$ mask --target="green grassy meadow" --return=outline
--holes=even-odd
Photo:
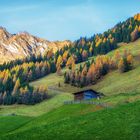
[[[81,105],[83,104],[75,105],[66,105],[59,108],[32,120],[19,128],[15,129],[12,131],[8,132],[5,134],[1,135],[1,140],[10,140],[11,138],[15,140],[19,140],[22,139],[27,140],[31,139],[38,140],[43,140],[45,139],[50,140],[54,139],[59,140],[71,139],[76,140],[76,139],[85,140],[97,140],[106,140],[111,138],[113,140],[119,140],[117,139],[126,140],[135,140],[139,139],[140,135],[139,128],[140,130],[140,123],[139,125],[140,119],[140,113],[139,111],[140,107],[140,103],[138,100],[138,102],[121,105],[114,108],[107,108],[103,109],[97,106],[91,105]]]
[[[38,116],[50,111],[57,108],[62,105],[63,105],[63,102],[68,100],[72,100],[73,98],[71,94],[65,93],[63,94],[55,95],[51,98],[46,101],[44,101],[38,104],[34,105],[18,105],[4,106],[0,106],[0,115],[5,115],[15,113],[16,115],[31,116]]]
[[[10,131],[14,131],[14,130],[19,128],[26,124],[27,123],[32,120],[32,117],[22,116],[0,116],[0,135],[2,135],[12,132]]]

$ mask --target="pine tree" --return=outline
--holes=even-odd
[[[86,50],[83,50],[82,55],[82,59],[83,61],[87,60],[88,54]]]

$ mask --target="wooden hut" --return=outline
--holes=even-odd
[[[74,100],[88,100],[94,98],[100,98],[100,93],[97,92],[91,89],[82,91],[78,92],[72,94],[74,95]]]

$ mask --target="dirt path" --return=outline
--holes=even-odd
[[[48,90],[58,93],[58,94],[65,93],[65,92],[61,90],[51,86],[50,87],[49,85]]]

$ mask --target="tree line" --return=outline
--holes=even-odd
[[[25,63],[21,65],[18,65],[12,68],[13,69],[8,69],[1,71],[0,72],[0,104],[12,104],[16,103],[23,104],[34,104],[39,102],[47,98],[48,97],[47,90],[47,86],[45,89],[44,87],[34,88],[29,85],[29,82],[34,80],[47,74],[50,72],[50,67],[49,63],[43,62],[45,63],[41,62],[40,63],[36,62],[36,63],[31,62],[29,63]]]

